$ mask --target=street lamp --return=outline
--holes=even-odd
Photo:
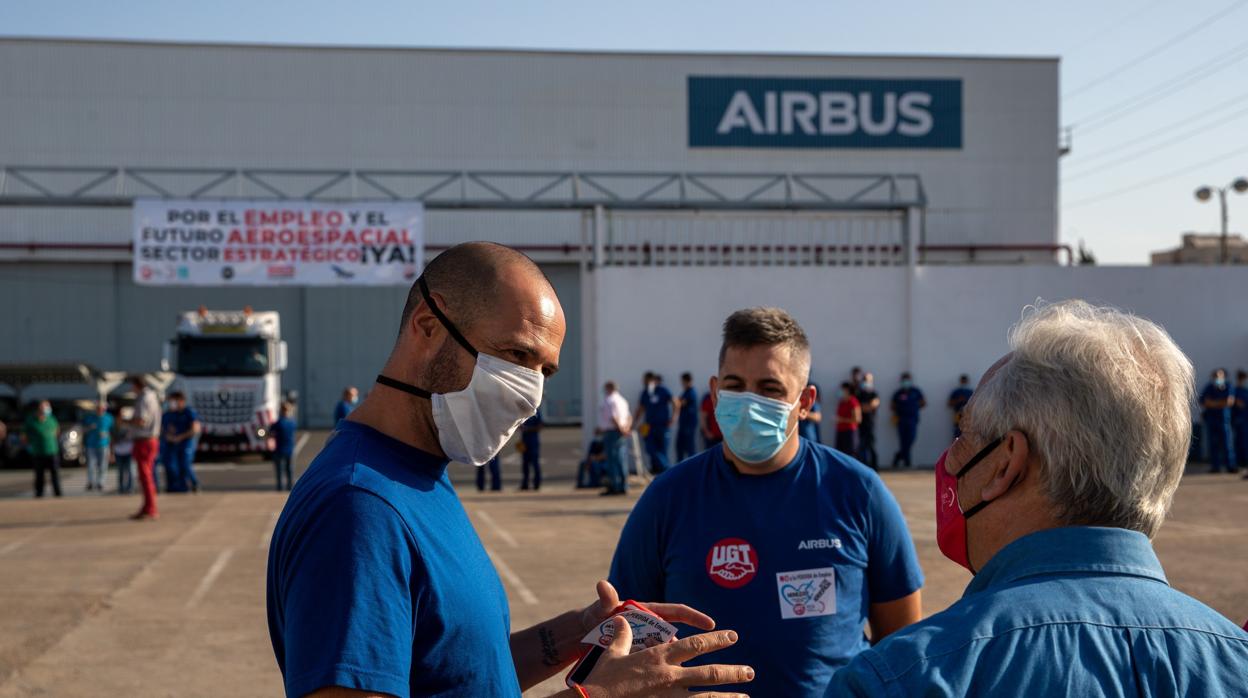
[[[1219,196],[1221,208],[1221,264],[1229,264],[1228,237],[1228,218],[1226,198],[1227,191],[1231,189],[1240,194],[1248,192],[1248,178],[1239,177],[1225,187],[1217,188],[1206,186],[1202,186],[1196,190],[1195,197],[1202,202],[1210,200],[1215,191]]]

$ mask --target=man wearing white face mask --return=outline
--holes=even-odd
[[[548,280],[531,260],[514,250],[487,243],[470,243],[449,249],[432,261],[410,292],[394,349],[367,398],[344,420],[294,488],[272,537],[268,572],[268,618],[271,638],[288,696],[517,696],[573,663],[585,634],[608,618],[620,599],[608,582],[599,582],[597,603],[570,611],[529,629],[511,634],[506,593],[446,476],[448,460],[481,465],[495,456],[521,422],[533,414],[540,402],[545,378],[555,372],[565,328],[563,312]],[[681,641],[628,655],[630,626],[616,618],[616,643],[599,661],[580,689],[561,692],[560,697],[688,696],[687,686],[748,681],[749,667],[683,668],[680,662],[735,643],[735,632],[723,631],[705,636],[708,642]],[[666,618],[706,629],[714,626],[710,618],[686,606],[660,603],[649,607]]]
[[[876,474],[847,455],[798,437],[798,424],[818,398],[809,383],[810,348],[803,330],[791,316],[777,308],[758,308],[734,312],[724,324],[718,374],[709,385],[724,443],[692,458],[654,480],[630,514],[615,554],[609,579],[627,596],[693,604],[742,630],[742,642],[721,654],[726,661],[748,661],[758,672],[749,690],[759,696],[820,696],[834,671],[869,646],[862,629],[869,623],[874,642],[920,618],[921,575],[915,551],[897,503]]]

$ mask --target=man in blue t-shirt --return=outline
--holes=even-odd
[[[822,443],[821,434],[822,409],[821,405],[822,395],[817,384],[812,381],[808,384],[815,389],[815,398],[806,416],[799,423],[799,436],[813,443]]]
[[[968,374],[962,374],[959,379],[958,387],[952,391],[948,400],[947,405],[953,413],[953,436],[956,440],[961,434],[960,426],[960,422],[963,410],[973,395],[973,391],[970,387],[970,380]]]
[[[699,401],[697,392],[693,386],[693,378],[691,373],[686,372],[681,375],[682,391],[678,400],[679,412],[676,443],[676,459],[678,463],[683,461],[698,452],[696,441],[699,429]]]
[[[920,619],[922,574],[900,508],[877,474],[848,456],[796,436],[798,421],[808,412],[816,394],[808,385],[810,353],[806,335],[790,315],[779,309],[759,308],[734,312],[725,323],[718,375],[710,383],[724,442],[652,481],[626,522],[612,563],[610,579],[623,596],[692,604],[741,631],[741,642],[717,656],[715,661],[749,662],[758,674],[750,686],[725,687],[759,696],[820,696],[834,672],[869,646],[863,627],[869,623],[874,641]]]
[[[522,477],[521,490],[530,490],[530,481],[532,491],[540,490],[542,478],[540,460],[540,433],[544,425],[540,409],[521,425]]]
[[[335,426],[344,419],[355,409],[359,402],[358,393],[358,389],[354,386],[349,386],[344,389],[341,399],[336,404],[334,410],[334,422]]]
[[[895,469],[901,463],[907,468],[912,467],[912,448],[917,436],[920,410],[927,406],[923,392],[913,385],[911,374],[906,372],[901,375],[900,387],[893,395],[890,404],[899,439],[899,451],[895,454],[892,465]]]
[[[1239,369],[1236,376],[1236,385],[1233,395],[1236,401],[1232,407],[1232,428],[1234,440],[1234,448],[1236,456],[1236,465],[1241,469],[1248,468],[1248,372]],[[1248,478],[1248,473],[1243,477]]]
[[[276,478],[276,487],[278,491],[291,490],[293,486],[292,463],[294,454],[297,425],[293,418],[294,407],[292,403],[287,401],[280,404],[280,418],[269,427],[269,432],[273,436],[275,446],[273,454],[273,460]]]
[[[450,459],[479,465],[494,457],[518,425],[537,410],[546,378],[556,371],[566,324],[551,284],[532,261],[512,249],[489,243],[466,243],[443,252],[428,265],[409,293],[395,346],[367,398],[335,431],[290,495],[272,536],[267,575],[267,603],[270,637],[288,696],[394,695],[511,698],[567,668],[576,658],[585,634],[609,622],[615,639],[583,682],[583,691],[561,691],[558,698],[674,695],[686,686],[738,682],[752,676],[750,667],[722,667],[717,678],[707,668],[679,666],[681,662],[730,645],[737,637],[730,630],[709,633],[703,646],[687,640],[630,654],[631,632],[628,622],[609,616],[621,599],[605,580],[598,585],[598,601],[512,634],[505,591],[446,474]],[[705,629],[714,625],[711,619],[683,605],[660,604],[649,607],[664,617]]]
[[[1235,401],[1233,390],[1227,383],[1225,369],[1218,368],[1212,373],[1211,380],[1205,387],[1200,396],[1207,439],[1211,471],[1215,473],[1223,471],[1234,472],[1236,468],[1232,442],[1231,423],[1231,411]]]
[[[643,424],[645,447],[649,460],[651,474],[658,475],[671,467],[669,452],[674,415],[677,407],[675,399],[669,390],[664,386],[660,375],[652,372],[645,372],[644,381],[645,387],[640,396],[633,422]]]
[[[194,458],[197,438],[201,431],[201,425],[197,412],[186,404],[185,394],[179,391],[169,393],[169,410],[161,421],[166,447],[166,492],[185,492],[189,489],[193,492],[198,492],[199,484],[194,468]]]

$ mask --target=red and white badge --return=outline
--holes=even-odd
[[[791,619],[834,615],[836,611],[835,568],[822,568],[806,570],[777,573],[777,588],[782,619]]]
[[[633,601],[626,601],[617,608],[612,616],[605,620],[592,630],[583,638],[582,643],[590,645],[597,645],[605,648],[609,646],[614,638],[613,618],[618,615],[628,622],[632,631],[632,643],[630,653],[669,642],[675,637],[677,629],[640,604]]]
[[[706,561],[707,572],[713,582],[722,587],[730,589],[742,588],[755,578],[758,568],[758,556],[754,548],[749,542],[739,538],[725,538],[715,543],[708,553]]]

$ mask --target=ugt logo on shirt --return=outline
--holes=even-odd
[[[747,541],[737,538],[725,538],[714,544],[709,551],[706,562],[708,574],[714,583],[722,587],[732,589],[743,587],[755,577],[758,566],[757,554],[754,549]]]

